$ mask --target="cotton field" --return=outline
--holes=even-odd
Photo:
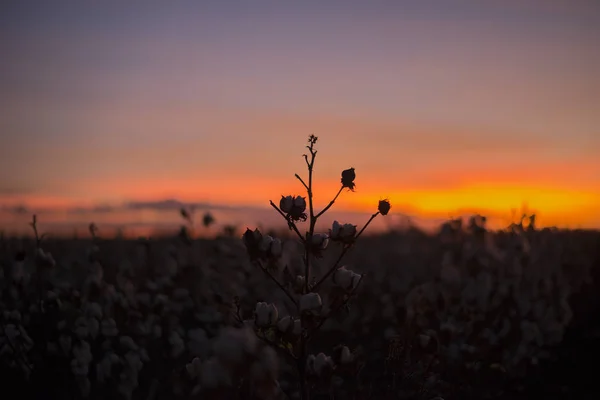
[[[356,173],[354,168],[342,170],[339,190],[331,202],[319,211],[313,201],[313,174],[317,137],[310,135],[305,156],[308,177],[295,176],[308,195],[284,195],[270,206],[286,221],[289,231],[278,233],[255,228],[207,240],[194,236],[194,210],[180,209],[183,224],[179,234],[161,238],[132,240],[100,237],[98,227],[91,223],[88,239],[49,239],[39,228],[35,214],[31,223],[33,238],[1,238],[0,354],[4,386],[21,398],[66,399],[321,399],[507,399],[547,396],[554,398],[587,398],[598,392],[589,372],[600,356],[600,231],[536,230],[535,215],[526,216],[503,231],[489,231],[483,216],[447,221],[433,235],[414,229],[374,236],[364,233],[375,218],[385,218],[393,207],[386,198],[378,201],[370,218],[360,227],[353,221],[334,221],[327,231],[317,231],[317,220],[332,207],[343,192],[354,192]],[[206,227],[215,221],[206,213],[202,222]]]
[[[520,224],[500,232],[487,231],[483,222],[473,217],[471,224],[451,220],[432,236],[415,230],[363,237],[347,251],[342,265],[322,283],[319,295],[302,295],[304,267],[301,258],[304,247],[292,238],[281,240],[280,255],[267,269],[274,280],[268,279],[252,259],[241,236],[183,241],[180,237],[132,240],[95,237],[70,240],[3,238],[1,244],[1,315],[0,348],[3,381],[7,391],[22,398],[133,399],[300,399],[303,383],[299,381],[297,343],[303,336],[303,324],[319,324],[323,315],[333,313],[307,345],[306,364],[302,366],[310,399],[405,399],[526,398],[540,394],[556,398],[589,398],[598,391],[586,377],[600,340],[598,288],[600,233],[594,232],[528,228]],[[313,265],[313,275],[323,275],[345,248],[343,243],[333,241]],[[342,307],[334,306],[340,290],[357,289],[354,297]]]

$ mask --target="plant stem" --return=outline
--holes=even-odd
[[[334,309],[329,312],[319,323],[311,332],[311,336],[308,337],[307,340],[311,338],[314,333],[316,333],[323,324],[334,314],[347,304],[357,290],[359,286],[362,281],[365,274],[363,274],[353,289],[348,296],[346,300],[341,303]]]
[[[360,236],[372,221],[372,220],[380,214],[379,210],[378,212],[377,212],[371,216],[367,223],[364,226],[358,233],[355,238],[355,240],[359,238]]]
[[[304,293],[309,293],[310,269],[310,247],[317,219],[314,214],[313,197],[313,172],[315,160],[317,152],[313,149],[314,142],[311,141],[309,148],[311,155],[311,160],[308,164],[308,173],[309,175],[307,192],[309,201],[309,214],[310,222],[309,231],[306,239],[305,248],[305,284]]]
[[[316,218],[320,217],[323,214],[330,208],[331,208],[341,193],[344,188],[343,186],[342,186],[337,193],[332,201],[320,212],[316,215]]]
[[[297,174],[295,174],[295,176],[303,185],[308,192],[308,186],[301,177]]]
[[[257,263],[260,269],[278,286],[288,297],[293,303],[296,307],[298,310],[299,306],[298,303],[291,294],[270,272],[266,267],[262,265],[261,261],[257,261]]]
[[[348,245],[344,245],[344,247],[342,251],[333,265],[328,271],[311,289],[312,292],[316,291],[321,284],[334,272],[338,269],[340,263],[347,251],[349,250],[350,246]]]
[[[303,244],[305,240],[304,238],[294,223],[290,221],[283,211],[281,211],[277,205],[272,201],[270,201],[270,205],[276,210],[277,210],[280,215],[288,222],[288,226],[290,226],[295,232],[298,236],[300,240],[301,240]]]

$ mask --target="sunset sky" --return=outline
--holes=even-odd
[[[254,207],[268,207],[268,199],[277,200],[281,194],[300,194],[302,188],[293,173],[305,174],[304,147],[309,133],[319,137],[316,171],[317,201],[323,206],[338,189],[341,169],[356,167],[357,192],[342,194],[337,210],[373,212],[379,199],[389,197],[397,214],[437,220],[475,211],[503,218],[524,204],[538,212],[541,224],[600,228],[600,3],[594,0],[416,1],[208,1],[146,1],[148,2],[17,1],[0,4],[0,208],[0,217],[9,224],[23,223],[12,207],[25,206],[58,223],[82,212],[96,213],[98,206],[111,206],[101,219],[118,223],[134,202],[152,202],[171,199],[245,211],[234,218],[238,223],[255,223]],[[133,214],[133,223],[147,217]]]

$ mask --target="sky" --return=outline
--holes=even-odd
[[[339,189],[341,170],[355,167],[357,191],[342,194],[334,209],[348,213],[372,213],[381,198],[390,198],[395,218],[436,221],[476,211],[505,222],[515,208],[535,211],[542,225],[600,228],[600,3],[592,0],[422,1],[198,1],[93,2],[24,0],[0,4],[0,217],[11,230],[24,225],[25,214],[36,211],[55,224],[82,223],[85,216],[109,224],[159,223],[171,220],[157,204],[172,199],[223,212],[222,219],[248,224],[270,212],[268,201],[284,194],[302,194],[302,187],[293,174],[307,175],[302,153],[309,133],[319,137],[315,176],[315,202],[324,206]],[[145,204],[142,212],[131,203]]]

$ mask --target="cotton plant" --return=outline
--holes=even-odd
[[[258,229],[253,230],[247,229],[243,237],[250,260],[257,267],[285,294],[292,306],[293,315],[281,315],[274,303],[257,302],[254,312],[254,329],[259,337],[279,350],[296,365],[301,399],[308,399],[312,390],[328,386],[334,371],[339,367],[330,356],[320,353],[315,356],[309,352],[309,345],[325,322],[346,306],[358,289],[365,275],[357,273],[341,264],[344,256],[352,247],[371,222],[379,215],[388,215],[391,206],[388,200],[379,201],[377,210],[360,230],[353,224],[335,221],[328,232],[317,232],[316,227],[319,218],[331,208],[344,190],[354,191],[356,174],[354,167],[342,171],[340,188],[334,198],[320,211],[315,210],[313,187],[313,175],[317,152],[316,148],[317,136],[310,135],[307,147],[309,153],[304,155],[309,177],[305,180],[298,174],[294,175],[306,191],[306,196],[296,195],[282,195],[278,205],[271,200],[270,205],[284,218],[290,230],[296,235],[303,247],[303,268],[300,274],[284,283],[277,277],[283,250],[283,244],[281,239],[264,234]],[[334,243],[340,244],[341,250],[336,261],[320,276],[316,275],[315,260],[322,258],[324,253]],[[326,282],[332,282],[333,288],[327,293],[324,289]],[[299,230],[302,222],[309,224],[304,234]],[[236,310],[240,323],[243,323],[238,302]],[[344,362],[348,363],[349,357],[345,349]],[[286,265],[285,271],[289,276],[289,270]]]

